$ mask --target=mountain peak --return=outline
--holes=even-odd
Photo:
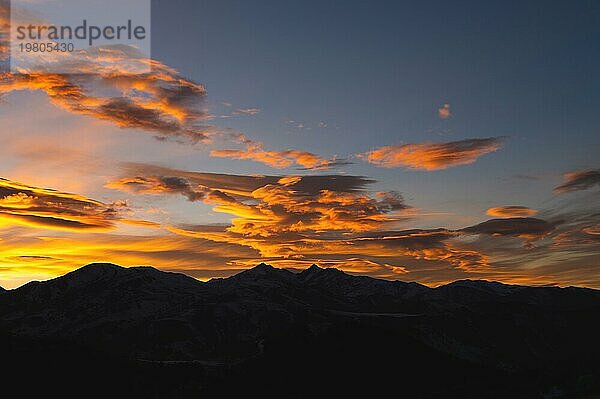
[[[60,300],[66,296],[74,296],[82,300],[103,301],[123,294],[123,290],[140,295],[147,295],[157,298],[161,298],[165,295],[172,295],[176,292],[195,292],[202,289],[202,283],[184,274],[164,272],[152,267],[124,267],[110,263],[91,263],[52,280],[31,282],[15,290],[40,301]]]
[[[264,276],[271,275],[275,273],[280,271],[280,269],[277,269],[272,266],[265,263],[261,263],[256,266],[239,273],[240,276]]]
[[[333,276],[339,276],[346,275],[344,272],[336,268],[322,268],[314,264],[308,268],[303,271],[299,274],[299,277],[304,280],[307,280],[315,278],[329,278]]]
[[[319,273],[325,270],[325,269],[322,268],[315,264],[312,264],[310,267],[302,271],[299,275],[302,277],[304,277],[314,275]]]
[[[93,281],[111,279],[123,272],[126,268],[110,263],[91,263],[70,272],[65,275],[53,280],[65,280],[77,284],[82,284]]]
[[[130,281],[136,279],[144,279],[147,281],[151,280],[160,283],[166,283],[186,286],[195,288],[200,283],[195,279],[184,274],[167,272],[148,266],[123,267],[112,263],[93,263],[82,267],[66,275],[76,282],[89,282],[103,280],[109,281],[115,279],[122,281]]]
[[[274,272],[279,271],[279,269],[277,269],[272,266],[265,263],[261,263],[256,266],[252,268],[248,269],[244,272],[242,273],[253,275],[259,275],[261,276],[273,273]]]
[[[263,262],[254,267],[253,269],[260,270],[272,270],[276,269],[274,267]]]
[[[250,269],[248,269],[236,275],[224,280],[228,284],[230,283],[235,284],[241,282],[254,284],[257,282],[263,283],[264,282],[283,282],[290,283],[296,281],[296,275],[289,270],[276,268],[265,263],[260,263],[260,264]]]
[[[74,270],[70,273],[99,273],[114,272],[126,269],[123,267],[115,264],[109,263],[98,262],[94,263],[91,263]]]
[[[76,270],[83,271],[93,270],[98,271],[110,271],[126,269],[123,267],[112,263],[96,262],[95,263],[91,263],[82,267]]]

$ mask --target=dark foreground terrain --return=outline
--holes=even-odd
[[[591,289],[513,286],[483,281],[461,281],[433,289],[414,283],[394,282],[351,276],[337,270],[312,267],[298,274],[263,264],[232,277],[203,283],[183,275],[161,272],[150,267],[124,268],[109,264],[92,264],[51,281],[30,283],[13,291],[0,290],[0,353],[3,391],[18,388],[19,397],[46,397],[187,398],[244,396],[249,397],[361,397],[452,398],[600,398],[600,292]]]

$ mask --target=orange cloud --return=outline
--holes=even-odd
[[[194,172],[146,164],[140,163],[126,163],[122,165],[126,176],[146,177],[151,176],[167,176],[184,178],[194,187],[209,187],[232,195],[237,198],[243,198],[248,199],[252,198],[252,192],[266,185],[277,184],[288,186],[293,183],[296,192],[306,195],[315,195],[324,190],[330,190],[343,193],[355,193],[364,191],[368,185],[376,181],[361,176],[341,175],[268,176],[262,175],[240,175]],[[128,190],[124,191],[135,192],[137,190]],[[123,188],[118,186],[110,188]]]
[[[18,91],[41,91],[46,93],[53,104],[69,112],[90,116],[101,120],[105,120],[124,128],[138,128],[163,137],[182,136],[194,141],[207,140],[214,132],[214,128],[201,125],[210,117],[202,106],[206,95],[204,87],[182,77],[174,70],[156,61],[148,61],[151,73],[134,73],[119,68],[120,62],[127,59],[128,55],[125,50],[113,49],[99,49],[97,53],[89,54],[91,60],[78,64],[78,74],[54,74],[34,72],[17,74],[7,73],[0,74],[0,95]]]
[[[374,165],[387,168],[403,167],[405,168],[431,171],[446,169],[450,167],[474,163],[480,156],[496,151],[502,147],[502,138],[486,138],[482,139],[468,139],[460,141],[444,143],[429,143],[411,144],[382,147],[358,156],[363,159]]]
[[[486,211],[487,215],[495,217],[507,218],[516,217],[525,217],[534,216],[539,211],[522,206],[503,206],[501,207],[497,207],[491,208]]]
[[[293,186],[270,185],[259,188],[252,193],[252,198],[259,201],[259,205],[251,205],[239,203],[230,203],[218,205],[215,210],[232,214],[238,217],[233,219],[230,231],[247,236],[255,236],[268,237],[285,233],[296,232],[326,232],[337,231],[354,232],[367,231],[379,228],[382,224],[396,220],[395,212],[406,208],[401,197],[393,193],[387,193],[377,198],[372,198],[366,195],[358,194],[340,193],[323,189],[318,195],[310,196],[299,195],[293,190]]]
[[[199,201],[205,199],[210,190],[206,187],[199,186],[195,187],[182,177],[172,176],[151,176],[147,177],[126,178],[107,183],[105,187],[113,189],[119,189],[134,193],[156,195],[161,194],[178,193],[184,195],[190,201]]]
[[[241,187],[233,189],[216,185],[211,187],[197,183],[183,176],[149,176],[122,179],[108,183],[106,187],[144,194],[181,194],[191,201],[203,201],[216,204],[215,211],[227,213],[234,217],[230,231],[241,235],[266,237],[293,232],[345,231],[354,232],[371,230],[398,219],[397,212],[407,208],[401,196],[394,192],[378,193],[374,198],[362,193],[346,192],[324,188],[311,192],[303,192],[302,176],[287,176],[247,192]]]
[[[8,180],[0,178],[0,226],[10,226],[15,224],[54,230],[81,231],[101,231],[113,229],[114,223],[118,218],[119,204],[109,205],[75,194],[65,193],[58,191],[29,186]]]
[[[328,169],[334,166],[345,163],[335,160],[328,160],[309,152],[297,150],[273,151],[265,150],[263,143],[251,140],[242,134],[236,135],[236,140],[245,145],[245,149],[236,149],[214,150],[209,154],[214,157],[229,158],[241,160],[250,160],[259,162],[274,168],[287,168],[296,165],[308,170],[319,170]]]

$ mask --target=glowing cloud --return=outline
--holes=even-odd
[[[450,167],[474,163],[480,156],[496,151],[502,147],[502,138],[485,138],[483,139],[473,139],[444,143],[430,143],[410,144],[382,147],[360,155],[358,157],[380,167],[390,168],[403,167],[409,169],[425,170],[429,171],[446,169]]]
[[[83,231],[101,231],[113,229],[115,220],[118,219],[118,212],[123,204],[108,205],[76,194],[71,194],[52,190],[29,186],[0,178],[0,226],[10,226],[15,224],[54,230]]]
[[[582,231],[587,234],[589,235],[596,236],[600,236],[600,225],[595,225],[597,226],[593,226],[585,228]]]
[[[353,270],[373,268],[381,277],[407,273],[405,268],[395,262],[399,259],[432,262],[467,271],[480,270],[487,267],[488,261],[485,255],[449,242],[463,234],[442,229],[432,230],[395,231],[387,229],[407,219],[409,208],[397,192],[381,192],[370,195],[362,190],[368,179],[351,176],[244,176],[195,173],[142,165],[129,165],[130,172],[136,172],[139,176],[126,178],[109,183],[107,187],[148,195],[183,195],[189,200],[215,204],[214,211],[230,214],[233,218],[229,226],[173,226],[166,228],[175,234],[219,243],[243,245],[259,252],[261,258],[253,258],[247,265],[255,261],[268,261],[275,264],[298,265],[314,261],[342,264],[345,259],[353,259],[345,268],[352,266]],[[155,173],[147,176],[139,175],[144,171]],[[384,264],[395,264],[389,267]]]
[[[229,158],[241,160],[250,160],[260,162],[274,168],[287,168],[296,165],[308,170],[320,170],[327,169],[344,162],[324,159],[310,152],[295,150],[275,151],[265,150],[263,143],[254,141],[239,133],[235,138],[238,142],[242,143],[245,147],[244,149],[236,149],[214,150],[209,154],[214,157]]]
[[[249,191],[241,187],[234,188],[222,187],[218,183],[211,187],[196,183],[193,178],[174,176],[152,176],[125,178],[108,183],[106,187],[144,194],[183,194],[189,201],[202,201],[215,204],[215,211],[231,214],[234,218],[228,231],[248,236],[270,237],[286,233],[340,231],[355,232],[372,230],[379,227],[384,223],[398,220],[397,212],[408,208],[399,194],[394,192],[378,193],[373,197],[360,193],[321,188],[312,192],[303,191],[308,183],[302,184],[303,177],[297,176],[287,176]]]
[[[534,216],[539,211],[522,206],[503,206],[501,207],[497,207],[491,208],[486,211],[487,215],[495,217],[505,218],[520,217],[525,217]]]
[[[0,74],[0,95],[18,91],[41,91],[46,93],[53,104],[69,112],[85,115],[111,122],[122,128],[138,128],[163,137],[181,136],[193,141],[206,140],[211,135],[213,128],[200,124],[210,117],[203,108],[203,101],[206,95],[204,87],[184,78],[174,70],[156,61],[149,61],[152,72],[140,74],[119,69],[120,61],[128,59],[127,50],[119,48],[112,49],[99,49],[96,54],[89,53],[90,60],[77,65],[78,74],[22,73],[18,74],[6,73]]]

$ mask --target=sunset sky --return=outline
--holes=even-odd
[[[600,106],[600,3],[589,1],[562,2],[332,1],[160,1],[152,1],[152,73],[136,74],[82,65],[82,75],[0,73],[0,286],[11,289],[29,281],[52,278],[91,262],[107,261],[125,266],[150,265],[165,270],[185,273],[202,280],[231,275],[262,262],[302,270],[313,263],[362,275],[419,282],[432,286],[464,278],[537,285],[555,284],[600,288],[600,139],[598,117]],[[122,54],[115,51],[110,61],[118,68]],[[6,30],[7,15],[2,16],[0,24]]]

